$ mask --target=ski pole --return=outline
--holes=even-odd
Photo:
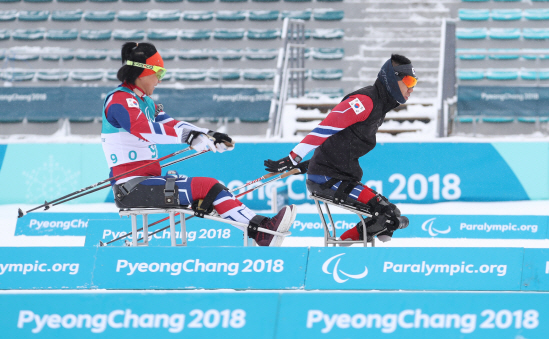
[[[96,187],[105,183],[143,168],[152,164],[169,158],[187,151],[191,149],[191,146],[184,149],[177,151],[173,153],[160,158],[149,163],[138,167],[129,171],[120,174],[104,180],[97,183],[81,189],[54,200],[47,202],[47,201],[43,204],[24,212],[19,208],[18,214],[18,218],[20,218],[27,214],[40,208],[44,207],[44,210],[47,210],[53,205],[51,204],[62,200],[85,191]]]

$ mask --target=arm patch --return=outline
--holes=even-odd
[[[356,98],[349,102],[349,103],[354,112],[358,115],[358,114],[362,113],[365,109],[364,105],[362,103],[359,98]]]

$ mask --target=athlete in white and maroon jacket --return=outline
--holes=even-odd
[[[315,150],[308,167],[307,179],[317,184],[324,185],[336,192],[342,184],[342,191],[348,192],[348,197],[370,206],[372,210],[393,220],[393,227],[399,228],[398,221],[395,215],[396,206],[388,202],[386,198],[361,183],[363,173],[358,160],[376,146],[376,132],[384,120],[386,113],[408,100],[417,82],[415,71],[409,59],[400,55],[393,54],[383,65],[373,86],[364,87],[345,96],[342,100],[313,131],[308,134],[290,153],[290,155],[277,161],[266,160],[264,164],[269,171],[275,172],[294,168],[310,152]],[[362,240],[362,226],[349,230],[341,235],[341,239]],[[393,232],[389,230],[378,235],[379,240],[390,241]]]
[[[173,207],[174,202],[180,205],[193,205],[202,199],[201,209],[215,209],[222,218],[250,225],[248,234],[261,246],[279,246],[284,238],[252,230],[257,226],[282,232],[286,232],[295,218],[295,206],[285,206],[273,219],[257,215],[238,200],[222,185],[216,179],[203,177],[189,177],[169,174],[162,176],[160,164],[154,161],[159,158],[156,144],[188,144],[198,152],[209,150],[219,153],[232,150],[232,139],[226,134],[215,132],[173,119],[164,112],[161,105],[156,105],[150,97],[166,72],[163,59],[152,44],[128,42],[124,44],[121,51],[123,66],[118,70],[117,78],[123,83],[107,95],[104,102],[101,138],[104,152],[111,171],[111,176],[116,176],[149,163],[151,164],[119,178],[112,183],[116,202],[118,207]]]

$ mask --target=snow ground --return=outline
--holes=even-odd
[[[546,215],[549,211],[549,200],[536,201],[484,202],[446,202],[434,204],[397,204],[403,214],[437,214],[446,215],[450,214],[465,215]],[[20,208],[26,211],[34,207],[34,205],[0,205],[0,247],[55,246],[83,246],[86,238],[82,236],[14,236],[17,218],[17,209]],[[537,248],[549,248],[549,240],[503,239],[452,239],[430,238],[398,238],[398,230],[391,242],[383,243],[376,240],[376,247],[514,247]],[[69,204],[52,207],[52,212],[119,212],[114,204],[102,203],[104,204]],[[284,241],[283,246],[291,247],[310,246],[323,246],[323,237],[289,237]],[[305,204],[298,206],[298,213],[317,213],[314,205]],[[337,208],[332,208],[332,213],[350,213],[345,210]],[[411,225],[408,227],[420,227],[417,225]]]

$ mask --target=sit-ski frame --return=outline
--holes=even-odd
[[[324,246],[327,247],[331,245],[335,246],[340,245],[348,246],[355,243],[362,244],[367,248],[368,242],[367,229],[363,216],[371,217],[371,215],[351,208],[343,204],[336,204],[331,200],[320,196],[314,193],[311,193],[311,198],[315,201],[324,231]],[[338,240],[335,225],[328,204],[332,204],[344,209],[352,212],[358,215],[361,220],[363,230],[364,240],[350,241],[352,240]],[[329,220],[332,227],[333,235],[330,231],[320,204],[321,200],[324,204]],[[375,247],[375,234],[372,234],[371,247]],[[382,231],[378,232],[379,233],[384,232]]]
[[[149,241],[148,222],[148,214],[163,214],[167,213],[169,215],[171,246],[187,246],[186,220],[184,215],[195,215],[195,213],[192,209],[184,208],[170,208],[166,209],[160,208],[124,208],[119,211],[119,216],[130,216],[132,225],[132,239],[131,246],[148,246]],[[242,227],[244,233],[243,240],[243,246],[248,247],[248,224],[237,222],[230,220],[224,219],[218,216],[213,216],[205,214],[203,218],[217,221],[229,224],[233,226],[237,226]],[[182,242],[178,245],[176,241],[175,214],[180,213],[180,220],[181,236]],[[137,215],[141,215],[143,218],[143,242],[138,242],[137,229]],[[271,234],[277,236],[281,236],[285,237],[292,234],[289,232],[279,232],[270,230],[260,227],[258,227],[257,231]]]

